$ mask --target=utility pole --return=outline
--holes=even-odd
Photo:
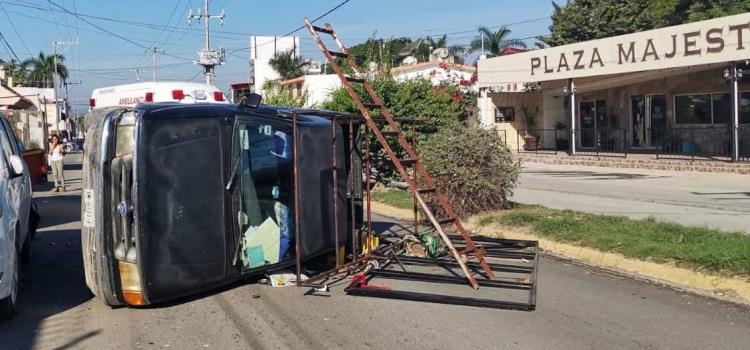
[[[484,43],[484,32],[480,32],[481,38],[481,50],[483,56],[485,54]]]
[[[224,49],[215,50],[210,48],[210,36],[209,23],[210,19],[219,19],[222,25],[225,17],[223,9],[220,15],[211,15],[209,11],[209,0],[204,0],[204,7],[203,11],[200,10],[194,15],[191,8],[188,18],[189,23],[192,24],[192,20],[196,19],[197,22],[204,21],[205,46],[202,50],[198,52],[199,56],[198,64],[204,67],[205,84],[212,84],[214,75],[214,69],[216,65],[220,65],[224,63],[224,58],[225,54]]]
[[[60,110],[58,100],[58,86],[57,79],[58,81],[57,58],[58,53],[57,50],[57,45],[79,45],[79,40],[71,41],[55,40],[57,41],[53,41],[53,62],[54,74],[53,78],[54,98],[56,106],[55,110],[56,116],[55,120],[56,124],[55,128],[59,138],[60,134],[60,130],[59,126],[60,118]]]
[[[150,53],[152,53],[152,81],[156,83],[156,62],[157,54],[163,54],[166,52],[162,50],[161,51],[156,47],[151,48],[153,49],[149,49],[145,50],[145,52]]]
[[[68,89],[69,85],[77,85],[81,84],[81,80],[77,81],[68,81],[64,82],[65,92],[64,104],[66,113],[66,119],[65,123],[68,134],[69,139],[72,139],[72,131],[70,127],[69,129],[72,114],[71,107],[69,103],[69,98]]]

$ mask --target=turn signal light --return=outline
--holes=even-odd
[[[183,99],[185,95],[183,90],[173,90],[172,93],[172,98],[176,100],[181,100]]]
[[[129,292],[123,291],[123,297],[126,304],[133,306],[141,306],[146,305],[143,296],[141,292]]]
[[[122,261],[118,261],[122,294],[125,302],[129,305],[137,306],[146,304],[145,299],[142,293],[142,285],[137,265]]]

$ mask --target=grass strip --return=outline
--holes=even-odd
[[[389,205],[395,207],[403,209],[413,209],[413,198],[412,194],[408,191],[396,189],[379,189],[371,192],[371,196],[372,200],[381,203]]]
[[[653,218],[637,220],[616,216],[595,215],[566,210],[555,210],[537,206],[522,206],[506,212],[495,214],[487,214],[480,218],[479,224],[483,226],[495,223],[507,226],[528,228],[533,233],[557,241],[594,248],[602,251],[619,253],[625,256],[662,263],[672,262],[680,266],[727,275],[750,276],[750,236],[737,232],[726,232],[703,227],[690,227],[677,224],[657,221]]]

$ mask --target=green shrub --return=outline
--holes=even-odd
[[[267,81],[262,90],[263,102],[265,104],[279,106],[283,106],[295,108],[303,107],[307,98],[307,94],[305,92],[298,96],[295,97],[291,87],[281,85],[276,81]]]
[[[430,173],[434,176],[439,188],[448,198],[458,215],[465,216],[476,214],[483,211],[508,208],[511,204],[507,197],[511,195],[517,181],[520,167],[497,133],[491,130],[465,127],[458,125],[451,128],[445,128],[427,138],[420,146],[420,158]]]
[[[400,117],[420,118],[424,120],[416,125],[418,143],[424,137],[444,128],[451,128],[462,123],[467,117],[467,108],[476,105],[476,99],[472,94],[464,93],[456,86],[443,86],[435,87],[428,79],[418,78],[401,81],[396,81],[390,74],[382,74],[371,79],[371,85],[393,116]],[[372,156],[371,160],[373,166],[377,171],[377,180],[384,184],[401,180],[383,148],[371,134],[370,141]],[[360,113],[346,90],[341,88],[334,91],[329,100],[322,104],[322,108],[337,111]],[[408,158],[402,147],[395,142],[395,138],[390,138],[391,147],[400,159]],[[354,89],[365,103],[371,102],[360,84],[354,84]],[[408,140],[412,139],[411,125],[407,123],[402,123],[401,128]],[[379,111],[372,110],[373,116],[379,115]]]

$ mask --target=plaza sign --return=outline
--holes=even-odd
[[[613,37],[486,59],[478,61],[478,77],[480,86],[489,86],[515,82],[534,82],[652,70],[699,65],[750,59],[750,13],[742,14]]]

